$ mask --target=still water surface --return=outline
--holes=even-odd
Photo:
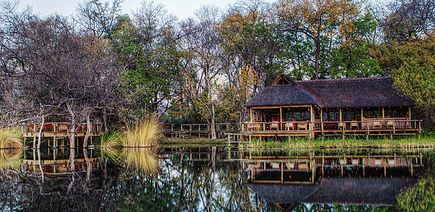
[[[432,150],[415,149],[411,150],[300,150],[296,151],[276,150],[241,149],[233,146],[195,147],[163,146],[157,149],[103,151],[61,148],[57,149],[44,149],[39,152],[31,149],[23,152],[11,151],[0,151],[0,207],[1,211],[34,210],[111,211],[115,210],[128,211],[264,211],[375,210],[396,210],[396,195],[403,189],[416,183],[419,175],[433,165]]]

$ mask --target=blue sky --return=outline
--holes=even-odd
[[[168,12],[176,16],[180,19],[183,19],[193,15],[195,11],[199,9],[203,5],[214,5],[221,8],[226,8],[229,4],[233,4],[238,0],[154,0],[155,3],[161,3],[166,6]],[[26,6],[30,6],[34,12],[44,16],[49,15],[55,13],[65,15],[69,15],[73,14],[76,7],[80,2],[83,2],[83,0],[20,0],[20,5],[23,9]],[[124,0],[123,5],[123,12],[130,14],[138,8],[143,0]]]

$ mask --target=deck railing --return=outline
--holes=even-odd
[[[370,119],[372,120],[356,121],[322,121],[318,122],[302,121],[271,122],[248,122],[242,123],[241,128],[241,132],[268,132],[272,131],[276,132],[281,131],[293,132],[310,131],[322,132],[333,131],[347,131],[345,132],[354,131],[389,131],[396,132],[394,131],[413,130],[421,132],[421,120],[396,120],[392,119],[380,120]]]
[[[44,123],[43,132],[46,133],[61,133],[66,134],[70,133],[72,127],[71,123],[65,122],[49,122],[45,124]],[[39,130],[41,125],[37,124],[30,124],[22,127],[22,131],[24,134],[28,134],[39,133]],[[87,125],[86,123],[82,123],[80,124],[76,124],[75,128],[75,132],[78,133],[86,133],[87,131]],[[93,123],[92,125],[91,123],[91,133],[96,134],[100,133],[101,131],[101,124],[97,124]]]
[[[165,132],[209,132],[211,127],[210,128],[210,124],[182,124],[164,123],[166,124],[162,124],[162,128],[163,128]],[[231,123],[217,123],[215,124],[216,128],[216,131],[222,131],[227,132],[236,131],[237,126]]]

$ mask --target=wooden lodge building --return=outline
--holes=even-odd
[[[357,136],[388,135],[388,136],[417,134],[421,132],[421,121],[412,119],[412,108],[415,104],[411,99],[405,96],[393,87],[392,79],[388,77],[342,79],[335,79],[300,81],[294,81],[281,74],[270,87],[266,87],[252,98],[246,105],[250,115],[249,122],[242,123],[241,135],[245,137],[291,137],[302,136],[312,138],[322,136],[340,136],[353,135]]]

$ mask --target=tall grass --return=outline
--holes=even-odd
[[[134,148],[149,147],[157,145],[158,141],[161,136],[161,128],[157,118],[153,117],[146,118],[141,121],[136,123],[133,127],[128,129],[123,133],[115,131],[111,131],[102,135],[100,147],[103,149],[113,149],[126,147],[127,148]]]
[[[23,152],[21,150],[17,149],[9,149],[7,150],[0,150],[0,170],[13,169],[19,169],[20,165],[21,165],[23,156]]]
[[[21,149],[23,146],[23,140],[22,135],[19,129],[0,129],[0,149]]]
[[[125,161],[127,168],[139,171],[142,173],[155,173],[158,169],[158,160],[156,154],[150,149],[139,149],[135,148],[137,149],[124,149]]]
[[[128,170],[138,171],[142,173],[155,173],[158,169],[158,161],[157,156],[154,150],[147,148],[133,148],[113,149],[107,148],[109,149],[102,149],[101,153],[103,158],[107,158],[112,161],[127,168]]]
[[[117,131],[109,131],[109,132],[102,134],[100,138],[101,142],[101,144],[100,145],[102,149],[117,149],[122,147],[122,141],[124,137],[125,136],[121,133]]]
[[[148,147],[156,145],[158,140],[161,135],[161,128],[157,118],[154,116],[150,116],[152,117],[146,118],[142,121],[135,124],[132,128],[128,129],[125,133],[125,137],[123,140],[123,147]]]
[[[282,141],[261,141],[257,139],[251,141],[251,143],[247,144],[247,147],[252,148],[279,148],[288,149],[311,148],[401,148],[399,149],[408,148],[414,148],[427,147],[431,148],[435,147],[435,136],[429,136],[423,136],[419,138],[415,137],[411,137],[396,139],[369,139],[371,140],[353,138],[341,139],[309,140],[301,138],[293,139]]]

